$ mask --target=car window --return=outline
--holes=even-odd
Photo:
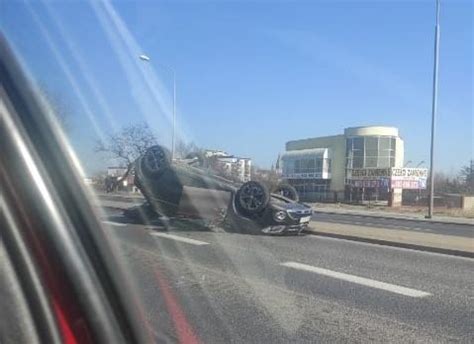
[[[47,212],[65,231],[46,233],[71,249],[63,262],[74,256],[91,275],[77,275],[76,290],[101,290],[80,302],[92,304],[104,295],[131,302],[98,303],[96,309],[116,316],[120,327],[135,318],[150,342],[220,343],[357,342],[468,342],[472,338],[474,201],[473,166],[473,3],[467,0],[385,1],[40,1],[9,1],[0,4],[0,30],[29,86],[20,98],[2,82],[2,127],[14,137],[50,136],[50,140],[29,139],[17,140],[20,163],[7,166],[14,147],[6,144],[1,168],[3,187],[0,200],[5,214],[12,212],[4,198],[15,196],[12,169],[28,166],[20,175],[29,181],[17,188],[17,201],[36,191],[38,209],[60,208],[58,218]],[[33,315],[8,334],[7,342],[32,338],[19,333],[38,320]],[[7,306],[22,311],[35,308],[18,294]],[[9,292],[14,284],[27,283],[12,272],[3,288]],[[0,248],[15,262],[10,238]],[[36,106],[17,107],[28,94]],[[11,121],[11,117],[31,114],[31,121]],[[102,324],[105,318],[85,318],[86,324]],[[59,222],[63,209],[70,221]],[[58,312],[49,315],[59,322]]]

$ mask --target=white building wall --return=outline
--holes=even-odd
[[[404,141],[399,137],[397,137],[396,142],[395,166],[393,167],[404,167]]]
[[[336,135],[334,136],[330,136],[291,141],[286,144],[286,151],[295,150],[321,148],[327,148],[329,152],[328,157],[331,161],[331,166],[330,175],[331,173],[330,191],[333,192],[344,193],[345,169],[346,160],[345,153],[345,135]]]

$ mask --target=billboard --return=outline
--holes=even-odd
[[[351,186],[356,187],[363,188],[361,187],[380,188],[389,188],[390,182],[391,181],[387,178],[382,178],[378,179],[373,179],[355,180],[351,180],[350,183]]]
[[[426,187],[426,178],[421,178],[417,180],[402,180],[404,179],[391,180],[391,188],[410,189],[425,189]]]
[[[348,170],[347,183],[348,184],[354,187],[396,188],[407,189],[425,189],[428,174],[428,170],[424,168],[365,168],[361,169],[356,169]]]
[[[391,177],[394,178],[410,179],[425,178],[425,180],[428,176],[428,170],[425,168],[392,168],[391,171]]]
[[[391,181],[391,188],[408,189],[426,189],[427,180],[428,174],[428,170],[425,168],[392,168]]]
[[[377,178],[390,177],[391,175],[391,169],[389,168],[365,168],[363,169],[352,169],[349,173],[348,178],[351,179],[372,179]]]

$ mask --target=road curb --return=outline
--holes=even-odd
[[[322,232],[315,230],[308,230],[308,229],[303,232],[308,234],[334,238],[343,239],[373,244],[403,248],[411,249],[415,250],[442,254],[470,258],[474,258],[474,252],[470,252],[443,248],[406,243],[397,242],[380,239],[367,238],[350,235],[335,233]]]
[[[438,224],[460,225],[469,226],[474,226],[474,224],[466,223],[465,222],[447,221],[433,220],[421,218],[417,219],[413,218],[406,218],[393,216],[389,216],[372,214],[365,214],[345,212],[324,211],[318,210],[313,208],[314,213],[337,215],[359,216],[362,217],[375,218],[393,220],[400,220],[416,222],[424,222]]]

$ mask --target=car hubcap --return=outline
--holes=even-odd
[[[146,164],[148,168],[152,171],[158,171],[164,167],[165,165],[165,161],[166,157],[164,153],[161,149],[157,148],[158,149],[151,149],[146,156],[145,159]]]
[[[254,210],[259,208],[263,204],[264,198],[264,190],[257,186],[247,185],[249,186],[244,186],[242,190],[241,189],[240,199],[242,207],[247,210]]]

